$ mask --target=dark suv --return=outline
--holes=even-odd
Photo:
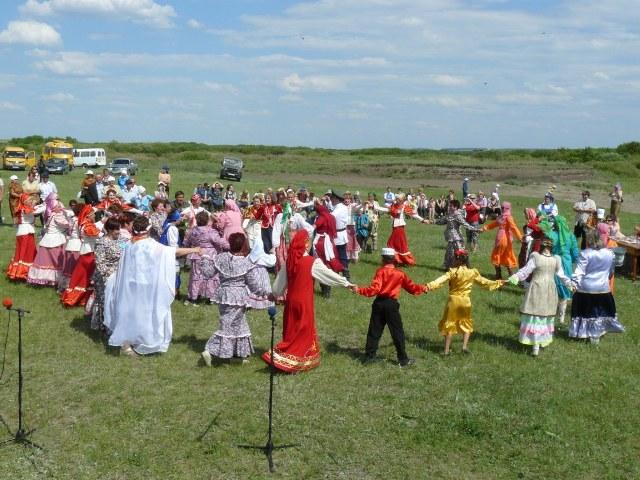
[[[242,160],[236,158],[230,157],[225,157],[222,162],[222,167],[220,173],[220,179],[231,179],[239,181],[241,180],[244,165]]]

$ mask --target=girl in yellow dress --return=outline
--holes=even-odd
[[[501,280],[493,281],[485,278],[475,269],[469,268],[468,255],[465,250],[455,250],[454,264],[444,275],[427,284],[428,290],[435,290],[449,283],[449,297],[442,318],[439,323],[439,331],[444,337],[444,357],[449,355],[452,338],[453,334],[463,334],[462,354],[469,354],[468,343],[470,336],[473,331],[473,321],[471,317],[471,304],[470,295],[473,284],[476,283],[489,290],[496,290],[505,283]]]

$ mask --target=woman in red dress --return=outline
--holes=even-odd
[[[409,249],[405,231],[406,222],[404,217],[409,216],[423,223],[428,222],[416,213],[411,206],[405,199],[404,193],[397,193],[394,202],[389,208],[382,207],[378,207],[377,211],[386,212],[392,217],[392,231],[387,243],[387,247],[395,249],[396,255],[396,263],[399,265],[405,265],[412,266],[416,264],[415,259]]]
[[[91,287],[91,279],[95,269],[95,261],[94,246],[100,232],[94,222],[94,208],[90,205],[85,205],[78,216],[78,223],[81,241],[80,255],[71,277],[69,285],[64,291],[61,296],[61,301],[65,307],[85,306],[93,290]]]
[[[283,338],[274,348],[273,353],[266,351],[261,358],[270,365],[273,354],[273,363],[278,370],[289,373],[295,373],[312,369],[320,364],[320,349],[315,326],[314,297],[314,278],[325,285],[351,287],[350,281],[326,267],[320,259],[312,257],[308,253],[311,243],[308,232],[303,229],[298,231],[290,244],[285,268],[281,269],[274,283],[273,293],[276,297],[287,290],[283,319]]]
[[[35,229],[34,230],[35,215],[42,214],[45,210],[45,205],[41,204],[37,206],[33,206],[34,201],[32,196],[26,192],[20,195],[15,214],[18,219],[18,226],[16,234],[16,243],[14,255],[7,269],[7,276],[10,280],[17,281],[26,281],[27,279],[29,270],[36,256]]]

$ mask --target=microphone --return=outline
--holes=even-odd
[[[268,315],[272,318],[274,318],[276,316],[277,312],[277,310],[275,306],[271,306],[269,307],[268,308]]]
[[[20,313],[18,314],[27,313],[31,313],[30,311],[22,309],[23,308],[13,308],[13,302],[12,298],[8,297],[5,297],[2,302],[2,304],[7,310],[12,311],[16,311]]]

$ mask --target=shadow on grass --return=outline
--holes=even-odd
[[[410,336],[406,339],[408,343],[413,344],[417,348],[434,353],[439,353],[443,350],[443,346],[442,341],[437,341],[431,340],[426,337],[412,337]]]
[[[495,345],[503,347],[508,350],[521,354],[526,352],[526,347],[518,342],[517,337],[507,336],[502,336],[490,333],[473,332],[471,339],[484,342],[491,345]]]
[[[202,353],[206,344],[206,340],[203,340],[192,334],[190,335],[183,335],[179,337],[173,339],[172,342],[178,344],[185,344],[193,351],[197,353]]]
[[[92,329],[90,326],[90,320],[83,315],[74,318],[71,322],[71,327],[77,331],[84,334],[91,340],[96,344],[100,343],[106,345],[106,338],[100,331]]]
[[[361,349],[354,347],[343,347],[339,345],[336,341],[332,341],[327,343],[325,347],[326,352],[329,353],[350,356],[353,360],[361,361],[365,358],[364,353]]]

